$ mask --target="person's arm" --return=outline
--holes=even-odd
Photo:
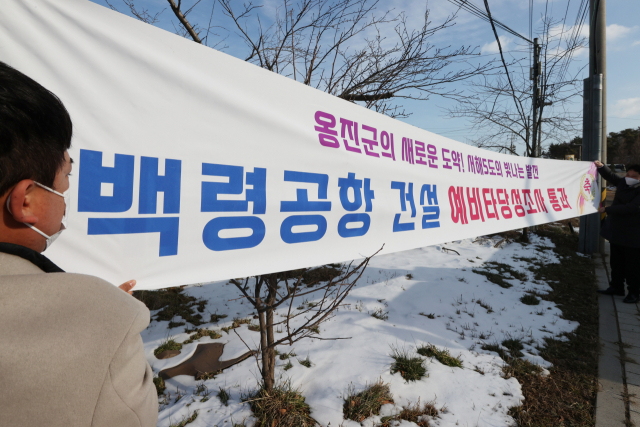
[[[142,339],[139,333],[149,325],[149,311],[144,307],[140,307],[139,311],[111,360],[94,414],[94,425],[103,426],[111,426],[116,424],[120,427],[156,427],[158,414],[158,398],[155,386],[153,382],[153,373],[145,357]]]
[[[625,215],[640,214],[640,195],[638,195],[629,203],[606,207],[604,211],[608,214],[619,215]]]
[[[599,161],[594,161],[598,169],[598,173],[606,180],[616,186],[620,183],[623,178],[618,176],[610,170],[610,168]]]

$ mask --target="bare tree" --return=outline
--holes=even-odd
[[[517,155],[517,151],[524,146],[523,155],[533,157],[535,148],[533,143],[532,94],[533,90],[528,59],[523,56],[517,57],[509,53],[505,61],[500,42],[496,32],[496,38],[504,65],[501,73],[493,78],[482,76],[469,82],[469,97],[457,99],[457,105],[446,110],[450,117],[465,118],[471,122],[472,128],[478,136],[470,142],[479,147]],[[542,42],[541,62],[542,66],[542,75],[540,84],[541,98],[538,108],[538,130],[537,141],[560,142],[578,131],[581,123],[581,114],[570,110],[571,105],[581,97],[582,82],[578,77],[581,69],[569,75],[569,67],[576,52],[585,46],[586,39],[577,32],[572,32],[549,17],[543,17],[540,31]]]
[[[427,5],[420,28],[411,29],[405,12],[395,14],[390,10],[378,12],[378,0],[283,0],[279,7],[268,9],[253,3],[241,3],[228,0],[212,0],[209,20],[201,23],[191,19],[194,8],[201,4],[202,0],[190,0],[188,5],[181,0],[166,0],[178,21],[174,26],[175,32],[198,43],[221,49],[230,36],[246,47],[244,55],[236,49],[233,54],[261,67],[286,76],[351,102],[358,102],[366,107],[395,118],[409,117],[410,113],[401,106],[402,99],[427,100],[433,95],[451,98],[463,96],[460,90],[452,89],[451,84],[491,72],[495,67],[494,61],[482,62],[475,60],[478,48],[464,45],[456,48],[437,46],[429,40],[435,35],[454,26],[455,14],[448,16],[439,24],[432,24]],[[158,21],[149,18],[149,11],[136,9],[134,0],[122,0],[130,9],[133,15],[146,22],[154,24]],[[227,28],[211,26],[217,5]]]
[[[392,15],[391,11],[376,14],[377,0],[300,0],[296,2],[283,1],[282,7],[277,10],[274,23],[265,28],[254,4],[239,6],[230,0],[219,0],[225,13],[235,25],[236,30],[250,51],[245,59],[272,71],[292,76],[301,82],[346,100],[363,102],[366,107],[393,117],[406,117],[410,115],[397,102],[403,99],[427,100],[432,95],[451,97],[461,96],[459,92],[448,85],[491,70],[492,64],[470,64],[476,49],[466,45],[453,49],[449,47],[437,47],[428,40],[437,33],[454,26],[455,14],[447,17],[442,23],[433,26],[429,18],[429,10],[425,9],[423,24],[419,29],[409,29],[406,13]],[[392,27],[392,36],[386,35]],[[251,33],[248,28],[258,28]]]
[[[122,0],[124,4],[128,7],[132,15],[139,20],[146,23],[153,25],[157,24],[159,20],[160,15],[163,13],[164,9],[161,11],[153,14],[146,8],[142,8],[140,9],[135,6],[135,0]],[[105,0],[105,2],[112,10],[119,11],[109,0]]]
[[[334,316],[346,297],[360,278],[374,254],[354,266],[353,262],[337,270],[332,267],[311,268],[231,280],[244,296],[257,311],[260,329],[260,346],[258,351],[261,355],[260,369],[263,382],[262,386],[267,391],[271,391],[275,383],[275,366],[276,346],[283,344],[291,345],[301,340],[312,336],[316,339],[326,340],[349,339],[342,337],[319,337],[319,325]],[[294,303],[296,298],[319,296],[319,301],[295,308]],[[283,320],[277,321],[275,317],[276,310],[281,307],[286,308],[287,313]],[[276,339],[275,326],[280,328],[286,333],[280,338]]]

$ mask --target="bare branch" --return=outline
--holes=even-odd
[[[184,14],[180,9],[181,0],[178,0],[178,4],[173,0],[167,0],[172,10],[184,28],[195,42],[202,44],[202,42],[198,34],[187,19],[186,16],[195,6],[195,5]]]

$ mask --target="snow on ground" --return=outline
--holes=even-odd
[[[285,361],[277,359],[276,378],[287,379],[301,390],[312,410],[312,416],[323,426],[343,427],[373,426],[381,417],[373,417],[361,423],[342,419],[343,397],[350,385],[359,390],[380,378],[390,386],[396,405],[386,404],[381,415],[390,415],[403,404],[433,401],[441,415],[430,422],[438,426],[507,426],[514,422],[506,413],[523,399],[520,386],[514,377],[507,380],[501,377],[502,360],[495,353],[480,349],[483,343],[499,343],[508,338],[518,338],[523,340],[525,358],[544,367],[550,366],[533,348],[545,337],[558,336],[577,327],[577,323],[561,319],[561,310],[546,300],[533,307],[519,302],[526,290],[546,294],[551,288],[545,283],[534,280],[527,261],[517,258],[532,258],[545,263],[559,263],[549,240],[531,234],[532,244],[511,243],[501,248],[494,248],[496,241],[487,238],[480,243],[467,240],[375,257],[345,303],[350,304],[320,328],[320,337],[352,337],[335,341],[308,339],[295,343],[294,348],[278,347],[281,353],[292,351],[298,356],[292,358],[293,368],[284,371]],[[198,409],[198,417],[189,427],[231,426],[235,423],[252,424],[251,412],[240,396],[255,389],[260,376],[255,358],[250,358],[204,383],[212,393],[204,403],[195,394],[198,383],[193,377],[181,376],[166,381],[171,397],[161,407],[158,426],[165,427],[178,422]],[[390,374],[391,346],[415,351],[416,347],[429,342],[462,358],[464,369],[448,367],[425,357],[428,375],[419,381],[407,383],[399,374]],[[252,307],[240,297],[235,286],[221,282],[187,287],[185,293],[208,300],[204,318],[210,313],[227,314],[227,318],[218,323],[199,326],[217,330],[230,325],[234,317],[247,318],[253,314]],[[193,354],[198,343],[212,342],[209,337],[183,346],[180,356],[163,360],[156,359],[152,351],[170,336],[180,343],[188,338],[183,326],[169,329],[166,321],[154,322],[142,334],[147,358],[155,373],[167,367],[175,366]],[[524,283],[509,276],[503,276],[513,287],[504,289],[471,270],[491,261],[508,264],[529,277]],[[234,358],[248,350],[233,330],[216,341],[226,343],[222,360]],[[260,335],[243,325],[235,330],[249,346],[257,348]],[[232,396],[226,407],[215,396],[221,386]],[[370,316],[376,309],[389,314],[386,321]],[[298,363],[308,356],[312,363],[311,369]],[[174,403],[177,389],[186,396]],[[492,312],[478,304],[488,304]],[[443,246],[460,253],[443,250]],[[405,421],[402,426],[416,425]],[[296,301],[294,306],[308,301]],[[286,308],[279,313],[286,316]]]

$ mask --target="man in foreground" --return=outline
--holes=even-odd
[[[0,426],[59,426],[150,427],[156,425],[158,402],[151,369],[145,358],[140,332],[149,325],[149,311],[144,305],[121,290],[97,277],[66,273],[40,253],[50,246],[64,228],[63,219],[67,210],[65,193],[68,189],[72,162],[67,151],[71,144],[72,126],[67,110],[56,96],[22,73],[0,62],[0,380]],[[128,282],[120,287],[129,292],[133,284]]]
[[[611,283],[609,288],[598,292],[603,294],[624,296],[624,284],[626,279],[628,293],[622,302],[629,303],[637,303],[640,299],[640,270],[637,265],[640,260],[640,165],[627,165],[627,172],[625,177],[619,177],[600,161],[595,162],[602,177],[617,187],[614,199],[611,206],[598,208],[600,213],[604,212],[608,215],[611,227],[608,239],[610,244]]]

